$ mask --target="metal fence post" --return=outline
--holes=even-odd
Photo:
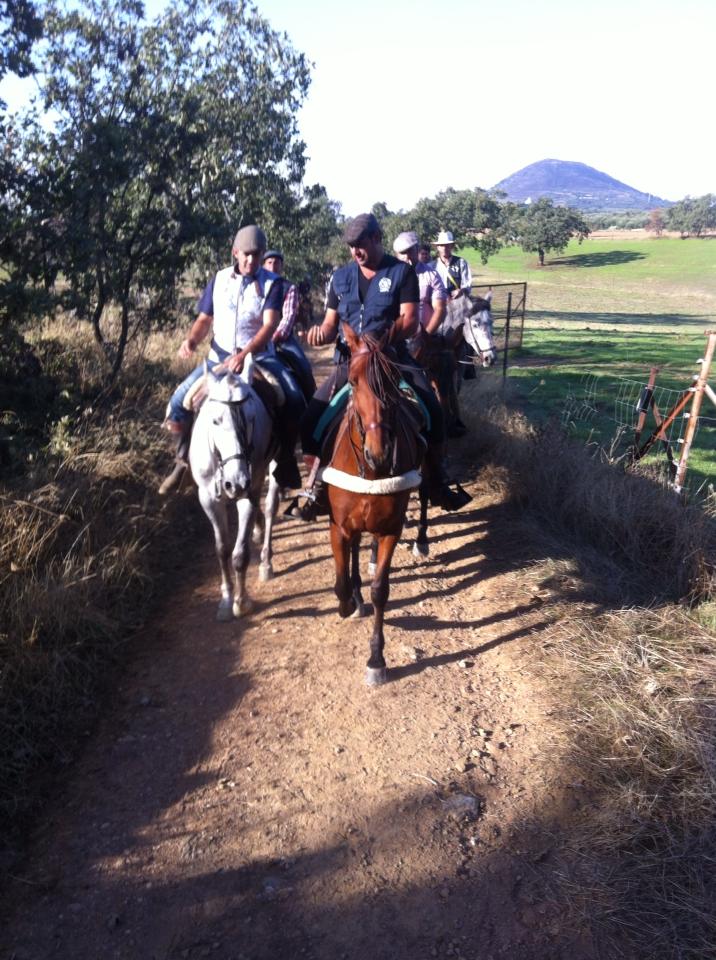
[[[512,299],[512,292],[508,292],[507,309],[505,323],[505,336],[503,358],[503,370],[502,374],[503,378],[503,389],[506,381],[507,371],[507,362],[509,346],[510,326]]]

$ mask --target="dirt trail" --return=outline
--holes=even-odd
[[[310,525],[284,518],[276,528],[275,580],[261,585],[250,577],[257,610],[240,623],[215,623],[218,579],[207,530],[194,580],[183,587],[147,629],[109,709],[39,834],[21,873],[13,882],[1,956],[17,960],[115,958],[274,960],[278,958],[367,960],[445,957],[589,960],[598,954],[553,883],[560,864],[555,837],[582,803],[580,789],[559,770],[565,743],[551,715],[555,695],[530,669],[533,647],[546,639],[555,611],[524,570],[533,558],[515,516],[475,482],[473,503],[456,515],[433,513],[430,559],[418,562],[402,545],[395,555],[386,625],[389,684],[374,691],[363,686],[370,620],[338,620],[326,520]]]

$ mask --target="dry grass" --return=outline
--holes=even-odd
[[[61,321],[34,333],[33,344],[47,375],[57,378],[58,417],[49,427],[43,441],[27,454],[25,472],[0,489],[0,819],[9,830],[21,828],[41,798],[50,772],[70,757],[95,716],[101,692],[121,658],[125,644],[150,607],[164,552],[191,528],[192,518],[185,516],[180,527],[172,523],[177,504],[161,502],[154,492],[159,474],[169,463],[169,446],[160,429],[161,413],[174,377],[165,360],[174,353],[173,338],[158,336],[132,346],[121,382],[109,394],[101,392],[102,360],[85,327]]]
[[[566,436],[557,424],[540,429],[492,397],[482,397],[471,406],[488,412],[486,416],[472,415],[477,457],[500,467],[504,472],[506,493],[538,522],[540,529],[589,552],[597,552],[618,566],[620,581],[608,590],[612,600],[616,589],[626,601],[634,597],[642,603],[661,598],[697,604],[716,596],[716,516],[698,504],[683,504],[660,478],[650,475],[648,466],[636,470],[608,463],[608,457],[597,448],[588,449]]]
[[[657,480],[608,465],[552,428],[542,433],[500,404],[482,400],[486,415],[473,423],[492,477],[521,508],[531,536],[542,537],[545,559],[525,571],[558,591],[561,583],[590,603],[583,616],[568,618],[565,606],[542,651],[542,667],[559,685],[563,725],[571,733],[566,768],[584,782],[586,801],[576,823],[564,824],[563,853],[572,866],[562,880],[576,909],[597,920],[596,934],[604,945],[604,956],[705,960],[716,955],[716,672],[715,602],[716,536],[712,512],[683,504]]]
[[[716,892],[713,881],[716,864],[716,649],[713,635],[698,627],[685,612],[667,606],[657,610],[620,610],[598,618],[560,624],[553,633],[549,660],[561,656],[562,678],[572,686],[572,698],[563,718],[572,732],[572,762],[588,785],[589,811],[569,837],[568,845],[575,867],[573,895],[596,901],[602,936],[615,947],[628,943],[644,957],[695,958],[705,960],[716,955]]]

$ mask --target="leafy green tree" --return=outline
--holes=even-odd
[[[278,243],[285,255],[286,274],[296,281],[307,277],[314,283],[322,285],[330,273],[332,264],[345,259],[346,248],[341,239],[340,214],[340,205],[330,199],[322,185],[311,185],[303,190],[300,203],[289,208],[287,221],[279,230],[277,236]],[[273,235],[269,235],[269,241],[273,245]]]
[[[9,72],[23,78],[34,72],[30,55],[32,47],[41,34],[42,25],[33,3],[28,0],[0,0],[0,80]],[[0,236],[7,236],[11,223],[8,207],[8,199],[15,189],[17,174],[12,158],[13,144],[11,133],[7,126],[5,117],[6,103],[0,99],[0,137],[5,145],[0,155]],[[9,297],[9,281],[4,276],[0,282],[0,325],[4,319],[2,305]]]
[[[682,238],[690,236],[700,237],[706,232],[716,229],[716,197],[712,194],[707,194],[697,198],[686,197],[668,209],[666,215],[666,224],[669,229],[678,231]]]
[[[550,198],[542,197],[537,202],[523,207],[521,214],[515,214],[514,227],[517,239],[524,251],[538,253],[540,265],[544,266],[546,252],[563,252],[572,237],[577,236],[580,244],[590,232],[589,228],[582,215],[578,210],[569,207],[555,206]]]
[[[30,0],[0,0],[0,79],[9,71],[23,77],[33,72],[33,66],[30,56],[32,45],[41,35],[42,25],[34,5]]]
[[[483,263],[502,246],[504,239],[504,220],[502,207],[497,196],[479,188],[472,190],[457,190],[450,188],[434,197],[420,199],[414,208],[408,212],[390,213],[384,204],[374,204],[373,211],[381,221],[388,247],[399,233],[405,230],[415,230],[423,242],[431,242],[443,228],[452,232],[459,247],[471,247],[479,251]]]
[[[51,284],[61,273],[61,302],[92,322],[95,337],[107,353],[110,380],[118,374],[129,337],[144,324],[158,324],[170,318],[180,279],[189,263],[207,271],[226,259],[233,232],[243,223],[260,222],[271,236],[286,222],[286,210],[297,206],[305,162],[304,146],[297,133],[296,114],[309,86],[309,71],[304,56],[294,51],[285,35],[276,34],[251,4],[229,0],[180,0],[152,23],[145,22],[143,5],[135,0],[91,0],[65,7],[52,0],[45,13],[46,40],[42,58],[41,99],[34,115],[19,119],[13,132],[21,146],[21,182],[13,196],[14,230],[0,251],[17,277]],[[55,117],[50,130],[39,121],[43,112]]]

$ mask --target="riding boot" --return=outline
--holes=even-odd
[[[307,486],[298,496],[305,501],[298,507],[298,497],[296,508],[292,515],[297,516],[307,522],[313,521],[321,514],[329,514],[328,498],[326,485],[317,477],[320,466],[320,457],[310,455],[303,458],[310,468]]]
[[[328,515],[329,509],[327,487],[321,479],[316,479],[311,487],[307,488],[301,495],[305,498],[305,502],[300,506],[298,514],[302,520],[309,522],[313,521],[320,515]]]
[[[176,435],[176,444],[175,463],[173,469],[159,487],[158,492],[163,497],[179,487],[185,475],[188,465],[188,456],[193,416],[176,425],[179,429]]]
[[[466,505],[472,498],[459,483],[455,483],[456,490],[451,489],[447,476],[442,447],[436,444],[431,444],[426,451],[425,464],[427,475],[430,501],[433,506],[438,506],[447,511],[455,511]]]
[[[274,472],[274,476],[280,487],[285,490],[290,489],[299,489],[302,485],[302,478],[296,460],[295,455],[285,449],[279,452]]]
[[[297,464],[295,452],[297,436],[297,427],[292,424],[288,425],[282,421],[279,414],[275,420],[274,428],[279,444],[279,449],[276,458],[276,466],[274,470],[274,477],[282,489],[298,489],[302,487],[303,481]]]

